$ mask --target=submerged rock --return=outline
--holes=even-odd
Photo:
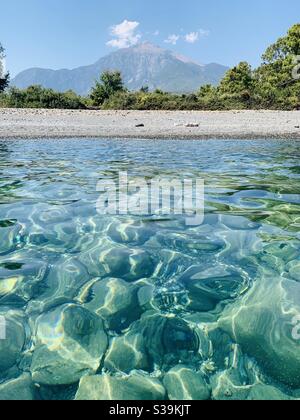
[[[284,400],[292,400],[293,398],[283,392],[278,388],[261,383],[257,378],[255,383],[241,383],[240,379],[237,374],[233,369],[229,369],[229,370],[219,373],[212,378],[213,394],[213,400],[236,400],[238,401],[243,400],[266,401],[277,400],[281,401]]]
[[[255,384],[257,385],[253,386],[247,398],[248,400],[261,401],[279,401],[292,400],[293,398],[284,393],[279,389],[269,385],[261,384]]]
[[[153,400],[164,400],[166,393],[164,387],[158,380],[142,374],[135,373],[129,376],[123,376],[113,377],[108,375],[96,376],[86,376],[81,379],[78,391],[75,398],[77,400],[99,400],[122,401],[132,401],[136,400],[140,401]]]
[[[168,394],[169,400],[175,400],[179,401],[184,400],[209,400],[211,392],[201,372],[196,372],[187,366],[182,365],[178,365],[169,371],[165,376],[163,382]]]
[[[298,243],[290,242],[291,243],[283,242],[278,242],[265,246],[263,254],[271,256],[281,258],[285,263],[288,263],[293,260],[298,259],[299,261],[300,253],[299,249],[299,245]]]
[[[155,267],[153,259],[147,251],[139,250],[132,250],[128,248],[113,248],[102,253],[100,257],[100,262],[106,274],[112,277],[122,278],[123,279],[130,282],[149,277],[153,274]]]
[[[67,401],[74,400],[78,387],[78,383],[75,383],[75,384],[59,386],[54,386],[40,385],[39,383],[37,390],[38,396],[37,400],[52,401]]]
[[[120,332],[128,327],[131,323],[139,318],[143,312],[139,302],[139,298],[138,294],[141,288],[137,285],[130,284],[122,280],[118,279],[109,278],[102,280],[95,280],[89,283],[83,288],[79,297],[79,301],[84,304],[84,307],[102,317],[106,322],[109,329],[118,332]]]
[[[287,278],[274,276],[274,272],[264,268],[261,272],[259,278],[250,291],[241,299],[226,309],[219,321],[220,328],[227,332],[235,342],[241,345],[244,352],[257,359],[266,372],[275,379],[295,388],[300,386],[300,359],[299,342],[293,338],[293,318],[300,314],[300,283]]]
[[[108,340],[103,327],[103,322],[100,317],[77,305],[70,304],[57,308],[53,311],[40,316],[37,320],[36,327],[36,348],[34,352],[31,368],[32,376],[34,381],[40,384],[51,385],[65,385],[77,382],[83,375],[95,373],[98,369],[104,354],[107,348]]]
[[[183,270],[186,270],[194,264],[194,259],[192,256],[184,255],[181,253],[170,250],[163,249],[159,251],[159,256],[160,262],[156,268],[155,275],[157,279],[160,279],[163,287],[168,280],[174,281],[174,278],[182,275]],[[180,285],[176,284],[177,288]]]
[[[44,280],[43,285],[44,287],[40,289],[39,296],[29,302],[27,309],[27,313],[44,313],[59,305],[66,304],[75,299],[80,289],[90,278],[87,269],[76,258],[68,256],[63,256],[56,261],[52,266]]]
[[[132,334],[141,334],[144,341],[144,345],[150,360],[159,366],[177,364],[179,361],[190,360],[194,357],[198,357],[197,355],[199,348],[199,338],[196,332],[184,321],[176,317],[164,316],[155,312],[149,311],[142,316],[141,320],[132,325],[131,330]]]
[[[22,246],[22,226],[15,220],[0,220],[0,255],[8,254],[14,251]]]
[[[31,401],[35,400],[35,391],[31,376],[29,373],[25,373],[16,379],[13,379],[4,383],[0,384],[0,401]]]
[[[185,272],[179,280],[186,287],[190,301],[189,306],[191,310],[199,311],[203,312],[210,311],[216,308],[217,304],[223,301],[235,299],[246,291],[249,286],[249,280],[242,275],[241,272],[230,267],[222,266],[221,265],[212,268],[204,269],[200,266],[193,266]]]
[[[91,229],[89,229],[90,221],[87,217],[90,212],[85,206],[85,219],[81,218],[75,205],[70,209],[58,204],[50,203],[39,203],[34,205],[29,217],[31,224],[27,229],[27,241],[31,247],[35,247],[47,253],[57,253],[62,255],[66,253],[80,252],[93,241]],[[70,191],[59,191],[60,197],[62,201],[65,194],[70,195]],[[72,200],[74,200],[75,191],[72,191]],[[45,185],[43,191],[47,197],[46,187]],[[22,213],[22,218],[25,218]]]
[[[300,282],[300,261],[298,260],[293,260],[287,264],[287,269],[291,278],[292,278],[297,281]]]
[[[118,372],[129,373],[134,370],[152,371],[151,366],[149,362],[144,340],[142,335],[129,332],[127,334],[121,337],[117,337],[112,340],[110,347],[106,355],[104,364],[104,368],[111,372]]]
[[[24,348],[26,340],[26,333],[24,320],[24,316],[23,312],[11,310],[1,310],[0,313],[0,328],[1,326],[0,335],[0,372],[5,371],[10,368],[17,364],[20,360],[22,352]]]
[[[209,349],[209,341],[203,332],[198,329],[192,330],[187,323],[177,318],[166,317],[156,313],[149,312],[144,315],[141,320],[133,324],[129,331],[124,336],[114,338],[106,355],[104,367],[111,372],[120,372],[129,373],[134,370],[153,371],[155,365],[168,368],[182,360],[199,362],[199,360],[208,357]]]
[[[258,374],[256,368],[251,361],[242,353],[241,349],[238,345],[234,345],[227,361],[227,369],[217,373],[211,377],[212,395],[214,400],[244,400],[248,397],[252,387],[258,383]]]
[[[211,383],[213,391],[212,394],[213,400],[217,400],[221,401],[228,400],[235,401],[246,400],[248,397],[252,388],[252,385],[246,385],[239,382],[236,377],[234,372],[231,370],[227,370],[229,371],[224,371],[217,374],[211,379]]]
[[[245,217],[234,215],[223,214],[219,216],[219,223],[234,231],[240,231],[240,230],[244,231],[255,230],[255,231],[259,229],[261,225],[260,223],[254,222]],[[249,193],[249,191],[246,192]]]
[[[0,260],[0,303],[5,305],[16,306],[22,306],[37,294],[39,293],[40,284],[43,280],[47,269],[47,264],[31,256],[31,254],[27,255],[24,251],[23,253],[15,254],[9,258],[3,259]]]
[[[107,232],[108,236],[115,242],[123,244],[142,245],[146,242],[155,234],[155,230],[153,228],[151,229],[142,223],[130,220],[127,222],[123,222],[123,223],[115,221],[109,225]]]
[[[157,237],[158,242],[166,248],[172,249],[176,252],[180,252],[185,254],[199,257],[200,256],[207,256],[211,254],[215,254],[221,251],[225,247],[225,243],[218,238],[208,235],[201,235],[181,233],[173,233],[165,234],[159,233]]]
[[[232,351],[232,347],[233,345],[230,336],[220,329],[212,327],[208,332],[208,335],[210,340],[211,346],[211,357],[213,360],[214,366],[219,370],[225,370],[228,366],[228,360]]]
[[[132,249],[128,247],[115,244],[107,240],[99,247],[97,247],[91,251],[83,254],[78,258],[87,269],[90,276],[102,278],[107,277],[120,278],[129,282],[133,282],[145,278],[151,277],[156,267],[156,262],[150,253],[141,249]]]

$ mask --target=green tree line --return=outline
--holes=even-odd
[[[138,110],[219,110],[242,109],[279,109],[285,110],[300,109],[300,23],[290,28],[286,36],[281,38],[267,49],[262,58],[262,63],[257,69],[253,69],[247,62],[242,62],[227,72],[218,86],[206,85],[193,94],[173,94],[159,90],[152,92],[146,87],[137,92],[132,92],[126,89],[123,82],[121,73],[117,71],[111,72],[104,72],[93,88],[89,96],[83,98],[70,91],[62,94],[36,85],[24,90],[13,88],[7,89],[9,75],[0,80],[0,106],[13,107],[65,108],[74,109],[83,109],[93,107],[101,109]],[[4,57],[4,51],[0,43],[0,57]]]

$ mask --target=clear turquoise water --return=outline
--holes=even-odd
[[[6,319],[6,340],[0,340],[0,399],[24,398],[43,399],[103,398],[124,399],[260,399],[300,398],[300,345],[298,323],[300,312],[300,150],[298,141],[231,141],[75,140],[18,140],[0,141],[0,315]],[[120,171],[128,171],[129,176],[154,177],[158,175],[201,177],[206,182],[205,219],[201,226],[187,227],[182,216],[102,216],[96,213],[97,181],[117,177]]]

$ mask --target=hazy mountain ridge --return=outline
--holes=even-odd
[[[94,64],[88,66],[84,66],[71,70],[66,69],[56,70],[34,68],[26,70],[17,75],[12,81],[11,85],[21,88],[25,88],[33,84],[37,84],[60,91],[73,90],[79,94],[84,95],[88,94],[95,81],[104,70],[121,70],[125,84],[130,90],[138,90],[143,86],[147,86],[152,90],[157,88],[171,92],[191,92],[197,90],[201,85],[209,83],[213,84],[217,84],[224,75],[228,68],[224,66],[214,63],[206,65],[202,65],[195,63],[187,58],[173,52],[161,48],[148,43],[144,43],[137,46],[119,50],[108,55],[100,59]]]

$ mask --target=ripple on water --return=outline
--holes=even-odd
[[[14,307],[19,306],[23,306],[37,295],[38,295],[47,272],[48,267],[47,262],[39,258],[41,256],[31,252],[19,252],[21,251],[10,254],[6,257],[0,257],[0,304]]]
[[[17,221],[13,220],[0,220],[0,256],[8,254],[24,246],[24,238],[22,234],[23,230],[22,226]]]
[[[101,360],[106,350],[108,342],[107,336],[103,328],[103,322],[101,318],[82,307],[70,304],[59,307],[52,311],[42,315],[37,319],[36,324],[35,350],[33,354],[31,369],[32,376],[34,381],[40,384],[47,385],[63,385],[72,384],[78,381],[83,376],[90,374],[95,374],[100,366]]]
[[[232,141],[176,142],[179,153],[174,153],[174,142],[149,141],[86,140],[0,142],[0,294],[0,315],[6,318],[6,340],[0,340],[0,400],[19,396],[25,399],[140,399],[299,399],[300,377],[299,341],[293,338],[293,318],[300,315],[300,209],[299,144],[291,142]],[[154,214],[147,216],[101,215],[96,212],[97,182],[112,177],[116,179],[120,170],[128,170],[129,175],[174,178],[179,174],[204,178],[206,185],[206,210],[202,226],[188,227],[184,216]]]

